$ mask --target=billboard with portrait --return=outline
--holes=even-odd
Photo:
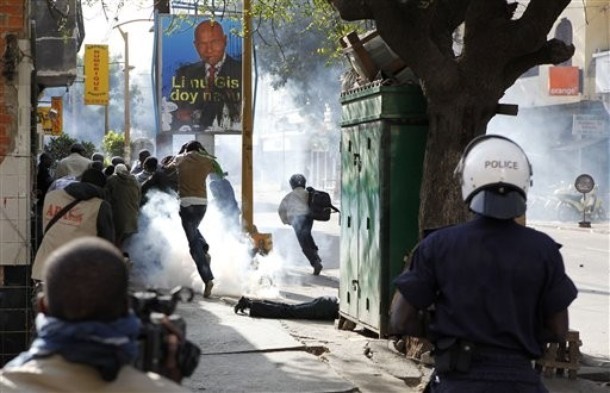
[[[159,133],[173,134],[180,133],[240,133],[242,129],[242,39],[238,34],[241,28],[240,22],[233,20],[216,18],[212,21],[208,17],[198,16],[157,15],[155,25],[157,36],[157,73],[157,102]]]

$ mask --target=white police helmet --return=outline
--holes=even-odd
[[[526,155],[519,145],[505,137],[497,135],[485,135],[473,139],[465,149],[455,170],[455,174],[459,177],[461,184],[462,198],[469,206],[472,211],[487,216],[500,219],[511,219],[525,214],[527,193],[531,184],[532,168]]]

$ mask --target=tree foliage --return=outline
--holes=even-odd
[[[268,68],[264,68],[276,77],[276,84],[281,85],[289,79],[308,78],[310,69],[316,70],[318,64],[343,67],[339,39],[351,31],[364,31],[371,23],[345,23],[339,19],[327,2],[323,1],[299,1],[283,0],[269,3],[264,1],[254,2],[252,13],[254,17],[253,32],[258,49],[262,49],[273,53],[272,61],[268,63]]]
[[[110,130],[104,137],[102,144],[102,148],[105,153],[107,157],[112,157],[117,156],[124,157],[125,141],[124,133],[120,133]]]
[[[80,140],[80,141],[64,133],[57,137],[51,137],[47,144],[44,147],[44,151],[51,154],[54,159],[58,161],[66,157],[70,154],[70,148],[73,144],[78,142],[82,144],[86,151],[85,156],[90,157],[96,151],[96,146],[92,142]]]

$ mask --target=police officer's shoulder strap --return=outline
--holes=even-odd
[[[45,235],[53,225],[71,209],[82,200],[80,199],[76,199],[65,206],[56,214],[51,219],[46,226],[44,231]]]

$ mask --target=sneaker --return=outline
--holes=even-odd
[[[205,287],[203,293],[203,297],[205,298],[209,298],[211,294],[214,284],[212,280],[211,280],[206,283],[205,282]]]
[[[242,296],[237,303],[234,308],[235,313],[241,312],[244,313],[246,309],[250,308],[251,306],[251,300],[248,298]]]
[[[313,271],[313,275],[318,276],[323,268],[323,265],[319,262],[317,262],[317,263],[313,265],[314,270]]]

